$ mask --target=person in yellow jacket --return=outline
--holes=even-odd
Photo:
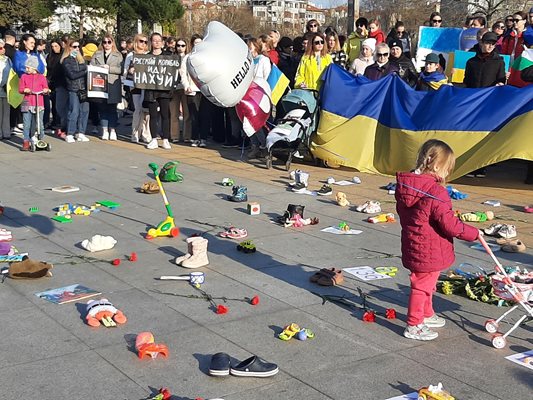
[[[365,17],[361,17],[356,20],[356,30],[349,35],[345,43],[343,48],[344,52],[348,55],[348,66],[361,55],[360,54],[362,47],[362,43],[368,36],[368,21]]]
[[[328,54],[324,36],[320,33],[315,33],[310,40],[305,52],[300,61],[295,78],[294,88],[299,89],[304,89],[317,90],[320,86],[320,79],[323,72],[332,62],[331,54]]]

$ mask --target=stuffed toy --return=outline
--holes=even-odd
[[[296,228],[309,225],[315,225],[319,223],[319,219],[315,217],[316,218],[308,218],[306,219],[302,218],[300,214],[295,214],[294,216],[284,222],[284,227],[294,227]]]
[[[88,300],[86,308],[87,312],[86,319],[89,326],[98,327],[102,324],[106,327],[116,327],[116,324],[124,324],[127,320],[126,316],[111,303],[107,299],[103,298],[99,300]]]
[[[90,239],[86,239],[81,242],[81,246],[85,249],[91,252],[95,252],[105,250],[112,249],[117,242],[112,236],[95,235]]]
[[[490,221],[494,219],[494,213],[491,211],[487,211],[485,212],[477,212],[463,213],[459,216],[462,221],[467,222],[483,222]]]
[[[52,272],[50,271],[53,267],[53,265],[45,262],[32,260],[28,258],[22,261],[11,263],[9,267],[8,276],[13,279],[33,279],[52,276]]]
[[[150,194],[154,194],[159,193],[159,187],[156,181],[148,181],[148,182],[144,182],[140,189],[140,192]]]
[[[344,207],[350,206],[350,202],[348,201],[345,193],[341,192],[337,192],[336,195],[336,200],[338,205]]]

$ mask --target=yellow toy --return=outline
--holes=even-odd
[[[67,203],[59,205],[56,209],[56,216],[76,215],[89,216],[91,213],[99,211],[97,208],[99,206],[95,204],[89,206]]]
[[[431,385],[428,387],[421,388],[418,392],[418,400],[456,400],[451,394],[447,392],[442,389],[442,383],[439,382],[439,384],[435,386]]]
[[[150,163],[149,166],[153,172],[158,185],[166,207],[167,215],[166,219],[158,224],[157,228],[150,228],[145,238],[148,239],[152,239],[158,237],[166,237],[164,236],[177,237],[179,234],[179,228],[176,227],[174,220],[172,211],[165,192],[157,171],[160,167],[155,163]]]

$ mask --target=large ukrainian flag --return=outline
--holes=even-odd
[[[444,86],[433,92],[417,92],[404,83],[398,76],[388,76],[378,81],[370,81],[363,77],[356,77],[337,66],[332,64],[325,73],[321,96],[321,115],[317,133],[312,137],[311,150],[314,156],[325,161],[331,166],[345,166],[368,172],[389,175],[413,169],[418,148],[427,140],[435,138],[445,141],[452,147],[457,157],[455,170],[451,178],[457,178],[481,167],[512,158],[533,160],[533,85],[520,89],[508,86],[480,89],[469,89]]]

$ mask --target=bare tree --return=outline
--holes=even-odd
[[[445,20],[458,26],[462,26],[467,15],[481,15],[485,17],[489,25],[497,19],[501,19],[508,15],[518,11],[527,9],[528,0],[442,0],[441,11]]]

